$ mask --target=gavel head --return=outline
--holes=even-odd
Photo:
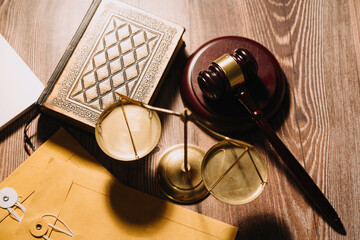
[[[221,98],[227,94],[232,94],[236,93],[240,89],[244,88],[244,83],[253,76],[257,73],[258,67],[257,63],[254,57],[248,50],[244,49],[236,49],[233,53],[229,54],[225,54],[220,57],[211,63],[207,70],[200,72],[197,79],[200,88],[205,96],[209,99],[213,100],[217,100]]]

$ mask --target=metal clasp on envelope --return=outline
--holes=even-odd
[[[85,240],[85,238],[79,235],[75,235],[65,223],[65,222],[55,215],[51,214],[45,214],[40,217],[40,218],[36,219],[30,224],[29,229],[30,233],[35,237],[37,238],[41,238],[41,237],[47,240],[51,240],[46,234],[48,233],[49,227],[50,227],[56,231],[60,232],[69,236],[73,240]],[[52,217],[59,221],[67,230],[67,231],[55,226],[55,225],[48,223],[44,218],[47,217]]]
[[[24,214],[26,211],[25,207],[23,207],[19,201],[19,197],[17,193],[13,188],[7,187],[0,190],[0,207],[4,209],[7,209],[13,217],[13,218],[19,222],[22,220],[23,216],[21,218],[13,208],[14,206],[20,208]]]

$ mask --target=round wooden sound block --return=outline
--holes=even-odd
[[[231,53],[238,48],[243,48],[249,50],[256,60],[258,65],[258,71],[257,76],[251,79],[247,79],[245,84],[253,99],[266,118],[271,117],[278,109],[284,97],[286,80],[278,63],[274,56],[262,45],[252,40],[242,37],[230,36],[215,39],[208,42],[203,45],[189,57],[184,70],[180,87],[181,94],[184,104],[192,111],[194,116],[213,130],[228,135],[234,135],[252,129],[255,125],[251,119],[249,114],[239,101],[232,96],[227,96],[220,100],[210,100],[205,98],[198,84],[197,78],[200,71],[206,70],[211,63],[224,54]]]

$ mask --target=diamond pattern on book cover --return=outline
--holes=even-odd
[[[85,63],[84,68],[79,76],[74,83],[69,96],[70,99],[98,111],[102,111],[117,100],[116,92],[129,96],[135,89],[139,80],[159,42],[161,34],[125,20],[113,15],[109,22],[92,53]]]

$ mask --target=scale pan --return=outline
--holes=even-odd
[[[215,145],[205,154],[202,166],[202,176],[205,186],[214,197],[223,202],[235,205],[248,203],[256,198],[262,191],[266,185],[267,173],[266,163],[259,153],[254,148],[238,145],[225,140]]]
[[[157,113],[140,106],[123,101],[121,101],[112,105],[103,111],[96,124],[95,131],[96,140],[100,147],[106,154],[115,159],[125,161],[129,161],[136,160],[145,156],[151,152],[156,146],[160,138],[161,132],[161,123]]]

